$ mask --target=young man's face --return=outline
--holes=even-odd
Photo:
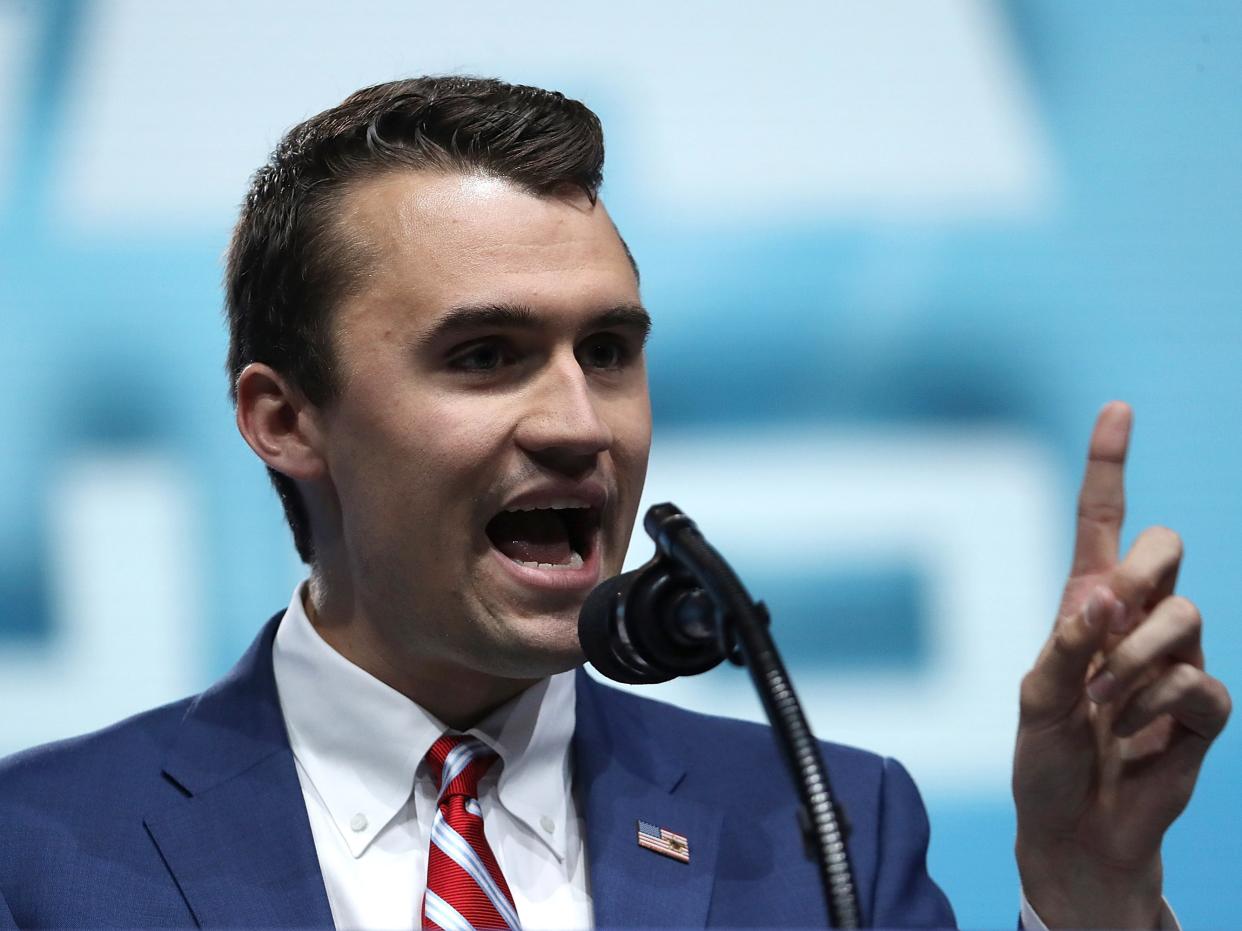
[[[423,662],[514,678],[537,677],[580,662],[575,619],[588,591],[621,568],[645,475],[651,427],[643,347],[646,323],[633,266],[603,206],[578,193],[554,197],[533,196],[509,182],[479,175],[406,171],[369,181],[348,194],[342,206],[344,227],[374,253],[356,293],[343,301],[333,321],[339,396],[324,412],[324,452],[337,528],[336,555],[348,568],[353,601],[386,647]]]

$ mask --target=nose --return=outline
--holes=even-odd
[[[577,476],[593,468],[599,454],[609,449],[613,441],[612,431],[600,412],[600,400],[577,359],[571,352],[565,358],[555,357],[531,386],[532,394],[527,411],[517,427],[516,442],[536,461],[566,475]]]

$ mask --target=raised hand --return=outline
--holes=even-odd
[[[1051,636],[1023,681],[1013,780],[1018,826],[1016,853],[1024,891],[1033,908],[1050,927],[1157,927],[1162,899],[1161,841],[1166,830],[1188,803],[1204,756],[1228,718],[1232,702],[1224,685],[1204,672],[1200,616],[1193,602],[1173,593],[1183,553],[1180,538],[1171,530],[1153,526],[1142,533],[1122,560],[1118,551],[1125,506],[1123,475],[1132,417],[1129,406],[1115,401],[1102,409],[1093,431],[1079,503],[1073,564]]]

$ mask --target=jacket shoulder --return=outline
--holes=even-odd
[[[766,764],[777,758],[780,752],[772,729],[769,725],[690,710],[656,699],[621,690],[590,679],[590,686],[616,715],[626,718],[633,727],[639,728],[653,739],[667,740],[684,749],[684,756],[713,759],[723,756],[731,760],[733,766],[748,760]],[[861,748],[819,740],[827,765],[880,779],[887,762],[882,755]]]
[[[0,759],[0,812],[25,798],[49,799],[77,784],[97,787],[122,785],[134,781],[136,772],[149,771],[151,763],[158,768],[176,730],[193,699],[186,698],[135,715],[94,732],[37,746]]]

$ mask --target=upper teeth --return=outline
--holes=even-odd
[[[563,499],[554,499],[545,504],[526,506],[516,506],[507,508],[506,511],[515,512],[523,512],[546,509],[587,509],[591,506],[575,499],[561,498]]]

